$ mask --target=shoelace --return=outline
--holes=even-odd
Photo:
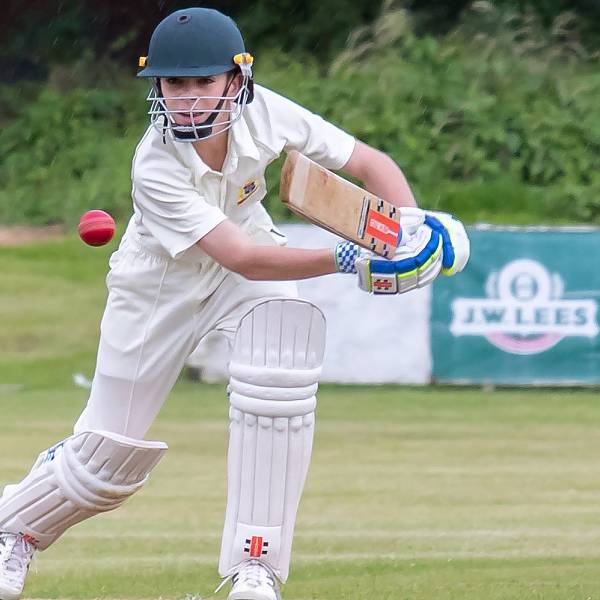
[[[232,580],[234,584],[239,580],[243,581],[254,587],[256,587],[264,583],[274,588],[275,586],[273,577],[267,567],[257,561],[250,561],[241,567],[239,572],[234,575],[230,575],[224,578],[214,592],[214,594],[218,593],[228,581]]]
[[[231,580],[233,576],[231,575],[227,575],[229,576],[224,577],[220,583],[214,591],[213,594],[217,594],[224,586],[225,584]]]
[[[35,548],[21,536],[13,534],[4,534],[4,544],[0,546],[0,569],[3,573],[6,579],[12,584],[21,584],[30,562],[34,554]]]
[[[272,584],[270,580],[269,575],[265,568],[258,563],[251,562],[243,567],[240,571],[239,578],[246,581],[249,585],[258,586],[262,583],[266,582]]]

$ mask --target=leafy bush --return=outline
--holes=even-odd
[[[0,172],[0,221],[8,222],[23,221],[35,223],[64,222],[72,224],[83,210],[92,207],[104,208],[124,217],[128,212],[130,162],[136,139],[141,130],[138,114],[131,114],[132,91],[112,90],[77,89],[62,94],[51,88],[44,88],[35,102],[26,105],[18,117],[3,129],[0,135],[0,150],[2,157]]]
[[[449,194],[456,199],[454,203],[468,205],[472,186],[490,186],[489,206],[494,206],[493,190],[497,182],[502,189],[511,181],[529,198],[537,195],[541,204],[535,212],[535,218],[586,221],[600,219],[600,81],[597,58],[588,57],[577,40],[577,23],[568,13],[558,18],[550,35],[534,20],[496,11],[490,3],[478,2],[459,27],[442,39],[415,37],[407,12],[387,6],[385,14],[371,27],[360,30],[332,67],[332,74],[350,91],[336,101],[345,107],[337,112],[343,125],[354,125],[353,132],[393,155],[405,169],[426,203],[447,206]],[[465,192],[460,202],[460,188],[463,184]]]
[[[467,14],[459,26],[443,37],[418,37],[407,12],[387,3],[384,14],[371,26],[357,31],[326,73],[318,61],[295,61],[277,51],[258,56],[256,79],[326,117],[368,143],[389,153],[402,166],[422,205],[450,210],[468,221],[529,223],[542,222],[600,222],[600,72],[597,57],[588,56],[578,43],[577,22],[568,14],[561,16],[549,34],[533,19],[500,12],[482,1]],[[0,221],[74,222],[83,209],[93,207],[105,208],[124,218],[131,212],[129,169],[133,149],[146,123],[143,88],[138,82],[105,89],[72,89],[59,94],[56,83],[43,89],[36,100],[17,107],[13,97],[0,95],[0,103],[9,102],[11,118],[0,133]],[[277,220],[290,217],[276,197],[280,161],[267,171],[271,189],[265,203]]]

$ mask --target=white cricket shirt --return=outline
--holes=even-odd
[[[241,117],[229,130],[228,152],[221,172],[215,172],[202,161],[190,143],[174,142],[168,134],[164,142],[162,134],[153,126],[149,127],[137,147],[133,160],[132,173],[134,214],[125,233],[150,251],[166,254],[172,258],[201,263],[200,274],[208,288],[215,289],[227,272],[194,244],[226,218],[230,219],[259,244],[285,244],[285,238],[275,230],[271,219],[260,202],[266,196],[265,168],[283,152],[296,149],[328,169],[340,169],[349,159],[356,143],[352,136],[292,101],[259,85],[254,85],[254,101],[246,107]]]

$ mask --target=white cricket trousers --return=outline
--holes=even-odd
[[[111,259],[111,269],[107,277],[109,294],[102,322],[96,369],[88,403],[75,426],[75,432],[86,430],[104,430],[142,440],[156,417],[189,356],[204,336],[215,330],[223,333],[232,341],[239,321],[253,306],[267,299],[298,296],[295,282],[260,282],[247,280],[231,272],[207,298],[207,281],[200,276],[201,266],[195,261],[176,260],[143,247],[134,239],[126,238]]]

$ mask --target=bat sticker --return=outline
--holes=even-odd
[[[394,247],[398,245],[400,234],[400,227],[399,223],[373,210],[369,210],[366,222],[365,232],[377,240]]]

